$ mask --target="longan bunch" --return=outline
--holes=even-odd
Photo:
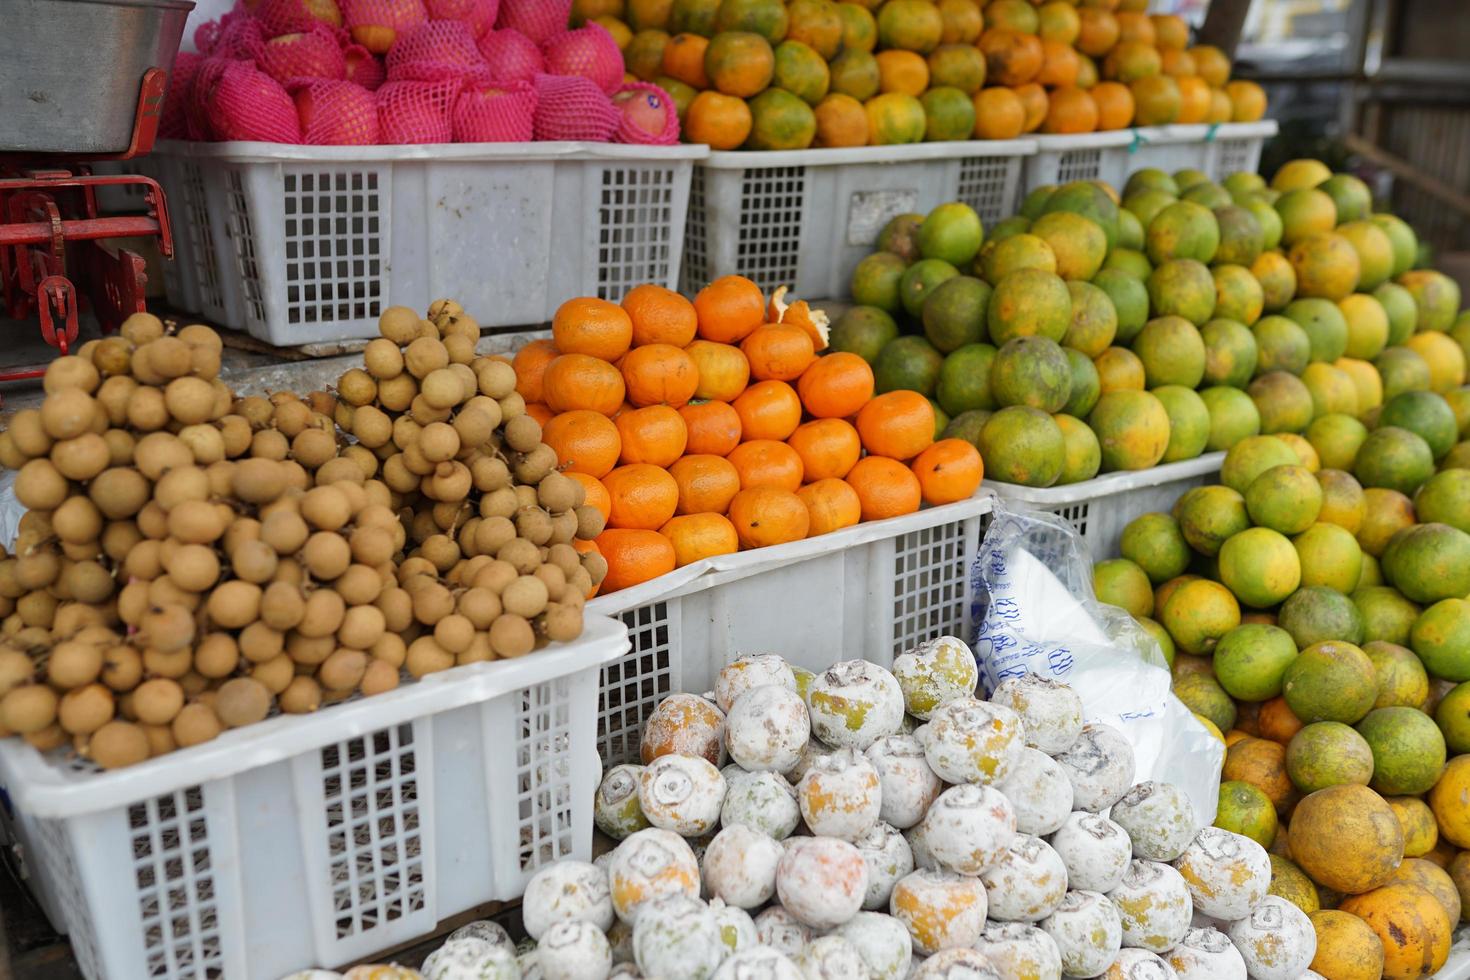
[[[380,316],[380,334],[364,351],[364,367],[349,370],[337,381],[337,422],[356,442],[352,449],[369,451],[381,466],[381,480],[398,496],[411,548],[398,569],[398,584],[409,596],[416,633],[407,636],[405,666],[413,676],[479,660],[523,655],[548,642],[570,640],[581,634],[584,600],[606,573],[606,564],[596,552],[581,553],[572,542],[594,538],[602,529],[601,513],[585,504],[583,486],[557,471],[556,453],[542,442],[540,425],[527,414],[509,363],[475,354],[479,325],[452,299],[432,303],[427,319],[404,307],[390,307]]]

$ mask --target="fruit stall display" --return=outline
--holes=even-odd
[[[1254,82],[1229,80],[1231,65],[1221,51],[1207,45],[1190,46],[1187,23],[1173,15],[1148,16],[1142,3],[1084,5],[1061,0],[1036,5],[1026,0],[864,0],[840,3],[815,0],[578,0],[576,14],[606,26],[619,40],[628,74],[666,89],[677,103],[686,139],[720,149],[776,150],[899,144],[941,140],[1014,139],[1028,133],[1073,134],[1176,123],[1228,123],[1260,120],[1266,110],[1265,94]]]
[[[994,481],[1038,488],[1089,480],[1101,472],[1138,470],[1222,451],[1263,432],[1311,444],[1329,467],[1348,468],[1372,424],[1401,393],[1423,389],[1449,394],[1465,381],[1465,325],[1452,335],[1460,299],[1456,282],[1435,270],[1418,268],[1416,235],[1390,214],[1371,214],[1368,188],[1352,174],[1332,174],[1321,162],[1300,159],[1281,168],[1269,186],[1255,174],[1236,173],[1217,184],[1198,172],[1137,171],[1117,196],[1104,185],[1084,181],[1032,190],[1018,214],[985,232],[973,211],[959,203],[893,219],[851,277],[852,306],[832,324],[832,349],[856,353],[874,366],[876,391],[914,390],[932,399],[944,423],[943,434],[975,443]],[[1391,440],[1377,436],[1362,465],[1374,467]],[[1439,456],[1450,448],[1441,432],[1434,448]]]
[[[1175,694],[1216,729],[1228,746],[1216,825],[1247,835],[1272,852],[1272,891],[1309,914],[1319,939],[1314,969],[1328,977],[1424,977],[1443,966],[1470,884],[1470,752],[1470,473],[1448,449],[1460,428],[1443,396],[1413,391],[1390,398],[1368,440],[1332,460],[1271,435],[1246,438],[1226,455],[1220,484],[1189,490],[1169,512],[1141,515],[1123,533],[1121,556],[1094,566],[1097,595],[1130,611],[1157,639],[1173,665]]]

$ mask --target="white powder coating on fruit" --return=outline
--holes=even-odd
[[[1017,828],[1020,832],[1041,836],[1050,834],[1061,826],[1073,808],[1073,789],[1071,781],[1059,763],[1039,750],[1024,746],[1019,752],[1009,775],[995,786],[1011,801],[1017,820]]]
[[[565,920],[554,924],[542,935],[537,948],[537,960],[544,980],[605,980],[612,967],[611,949],[604,932],[586,920]]]
[[[781,905],[800,921],[817,930],[829,930],[845,922],[861,909],[867,886],[867,865],[861,853],[850,842],[830,837],[792,838],[795,845],[787,849],[778,867],[777,876],[777,892]]]
[[[704,903],[684,895],[668,895],[655,900],[640,910],[633,924],[633,947],[635,960],[643,973],[650,977],[679,977],[685,980],[708,980],[724,958],[724,948],[716,918]]]
[[[1069,749],[1083,730],[1083,707],[1081,699],[1069,685],[1033,673],[1002,681],[991,696],[991,702],[1004,705],[1016,712],[1025,725],[1026,744],[1049,755],[1057,755]]]
[[[476,920],[462,926],[450,934],[448,939],[475,938],[495,945],[515,949],[515,943],[506,929],[498,923],[488,920]],[[612,922],[610,899],[607,909],[609,914],[608,925]],[[604,875],[603,882],[603,889],[606,893],[606,880]]]
[[[1009,801],[999,790],[986,785],[965,784],[946,789],[934,802],[924,820],[925,843],[940,866],[960,874],[978,875],[995,863],[1008,847],[1016,832],[1016,819]]]
[[[906,830],[919,822],[943,788],[943,782],[928,764],[922,743],[912,735],[896,734],[881,738],[868,747],[864,754],[878,772],[881,788],[880,819],[901,830]]]
[[[1076,811],[1069,815],[1063,825],[1049,839],[1052,846],[1064,860],[1071,889],[1108,893],[1120,883],[1131,859],[1132,848],[1130,839],[1123,829],[1106,817],[1085,811]]]
[[[1152,951],[1133,948],[1125,948],[1120,950],[1116,959],[1102,975],[1101,980],[1176,980],[1174,971],[1165,961]]]
[[[1118,886],[1107,894],[1118,910],[1123,931],[1123,945],[1162,953],[1178,944],[1192,926],[1192,901],[1188,887],[1181,875],[1169,864],[1133,859]]]
[[[1064,974],[1074,977],[1096,977],[1111,964],[1121,948],[1121,926],[1117,910],[1105,896],[1097,892],[1072,890],[1068,892],[1061,904],[1040,926],[1055,942],[1061,955]]]
[[[805,698],[810,709],[812,733],[827,744],[839,748],[853,748],[861,752],[879,738],[899,731],[904,713],[904,698],[897,681],[886,669],[863,659],[838,662],[814,677]]]
[[[726,947],[726,955],[757,945],[759,941],[754,921],[746,910],[725,903],[717,898],[709,901],[709,906],[719,926],[722,940]]]
[[[1241,955],[1226,935],[1215,928],[1191,928],[1176,946],[1162,956],[1174,970],[1179,980],[1247,980],[1247,968]]]
[[[1008,776],[1024,743],[1024,729],[1019,717],[1007,707],[988,703],[974,698],[959,698],[944,703],[935,709],[928,723],[916,733],[924,746],[928,764],[941,778],[950,783],[999,783]]]
[[[763,945],[742,951],[726,959],[715,973],[712,980],[804,980],[802,972],[785,952],[770,946]]]
[[[1315,957],[1317,945],[1315,930],[1307,914],[1295,905],[1277,896],[1267,895],[1243,918],[1231,924],[1228,935],[1245,962],[1248,974],[1256,980],[1297,980]]]
[[[755,909],[766,903],[775,893],[776,870],[784,852],[781,844],[771,837],[741,824],[733,824],[724,827],[707,846],[702,860],[703,880],[711,895],[729,905],[744,909]]]
[[[614,767],[606,772],[596,792],[594,799],[594,820],[599,830],[616,840],[621,840],[633,833],[650,825],[642,810],[638,796],[639,778],[643,770],[642,765],[624,764]]]
[[[1267,894],[1271,878],[1271,867],[1267,851],[1254,840],[1221,828],[1206,826],[1173,865],[1181,873],[1190,889],[1196,911],[1230,923],[1242,918]]]
[[[1193,840],[1197,832],[1193,807],[1187,795],[1174,784],[1146,780],[1131,787],[1110,811],[1110,818],[1124,829],[1132,841],[1134,856],[1151,861],[1171,861],[1180,856]]]
[[[730,757],[746,771],[763,771],[788,772],[796,766],[809,739],[811,728],[807,706],[793,689],[769,684],[745,690],[736,700],[726,720],[726,744]]]
[[[816,938],[809,942],[794,959],[806,980],[850,980],[855,977],[862,977],[867,971],[867,967],[858,951],[843,937],[834,934]]]
[[[679,754],[699,756],[717,766],[723,764],[725,715],[713,701],[692,694],[676,693],[668,696],[657,706],[645,724],[640,743],[641,761],[646,765],[662,755]]]
[[[914,950],[923,955],[932,955],[942,949],[973,946],[984,928],[987,910],[987,898],[984,884],[977,878],[942,870],[919,870],[908,875],[895,886],[890,902],[890,913],[909,930]]]
[[[1133,783],[1135,768],[1135,757],[1131,745],[1117,728],[1101,723],[1085,724],[1080,735],[1069,749],[1055,757],[1073,783],[1075,808],[1095,812],[1106,810],[1121,798]]]
[[[590,922],[604,933],[615,920],[607,874],[590,862],[563,860],[547,866],[538,871],[527,884],[522,903],[523,924],[528,935],[537,941],[551,925],[564,920],[580,920]]]
[[[917,870],[938,870],[940,866],[928,846],[924,832],[924,825],[922,822],[903,833],[910,846],[910,850]]]
[[[514,950],[472,938],[448,941],[428,956],[419,971],[425,980],[520,980],[521,973]]]
[[[802,817],[814,835],[854,840],[862,836],[877,823],[881,809],[881,785],[877,771],[859,750],[845,748],[814,761],[797,786],[797,795]]]
[[[788,955],[796,955],[813,938],[810,928],[795,917],[790,911],[779,905],[773,905],[768,907],[754,917],[759,942],[763,945],[777,950]]]
[[[665,755],[654,760],[640,773],[639,798],[644,814],[654,827],[671,831],[686,837],[694,837],[710,831],[718,824],[726,789],[725,781],[719,770],[705,758],[683,755]]]
[[[656,828],[650,828],[631,835],[615,849],[608,871],[609,886],[615,914],[622,920],[631,924],[640,908],[649,901],[666,895],[681,894],[691,897],[698,897],[700,878],[699,865],[693,851],[685,840],[672,832]]]
[[[835,931],[856,949],[866,965],[871,980],[903,980],[907,977],[912,959],[912,940],[907,928],[892,916],[884,913],[864,911],[858,913]]]
[[[808,741],[802,752],[801,757],[796,766],[785,774],[786,778],[794,785],[803,777],[815,760],[831,755],[836,749],[823,743],[813,735]]]
[[[772,772],[747,773],[735,767],[726,767],[727,791],[721,810],[720,821],[722,825],[742,824],[778,840],[789,837],[800,821],[801,817],[795,789],[782,775]]]
[[[913,858],[908,842],[896,828],[881,821],[854,843],[868,864],[868,884],[862,908],[866,910],[886,909],[895,883],[914,870]]]
[[[971,948],[955,948],[942,951],[928,958],[911,973],[912,980],[1005,980],[1002,976],[979,950]]]
[[[1019,923],[995,923],[987,926],[977,947],[1005,978],[1028,978],[1032,980],[1062,980],[1061,956],[1054,940],[1037,926]]]
[[[714,694],[717,705],[728,714],[740,695],[753,688],[765,685],[776,685],[796,693],[797,688],[796,679],[791,667],[782,657],[776,654],[746,654],[721,669],[716,677]]]
[[[944,702],[955,698],[974,696],[979,679],[978,668],[973,652],[963,640],[952,636],[940,636],[922,643],[910,651],[894,659],[893,673],[902,691],[908,714],[916,718],[927,720],[934,709]]]
[[[1046,841],[1032,835],[1016,835],[996,862],[980,876],[986,888],[989,905],[988,914],[991,919],[1009,922],[1034,923],[1044,919],[1059,906],[1068,889],[1067,869],[1061,857]]]

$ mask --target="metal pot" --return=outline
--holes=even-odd
[[[5,0],[3,28],[0,32],[0,153],[118,154],[128,150],[144,72],[153,67],[171,72],[188,13],[195,6],[191,0]]]

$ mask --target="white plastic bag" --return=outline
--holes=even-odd
[[[26,508],[15,498],[14,487],[16,471],[0,469],[0,545],[8,551],[13,551],[14,543],[18,534],[18,523],[26,512]]]
[[[971,572],[975,630],[972,642],[986,696],[1003,680],[1033,672],[1069,684],[1082,699],[1085,720],[1113,725],[1124,733],[1136,752],[1136,781],[1153,780],[1172,783],[1188,794],[1201,827],[1214,822],[1224,747],[1171,692],[1171,675],[1157,642],[1124,611],[1096,600],[1091,583],[1091,561],[1076,532],[1063,519],[1048,513],[1014,513],[998,502]]]

